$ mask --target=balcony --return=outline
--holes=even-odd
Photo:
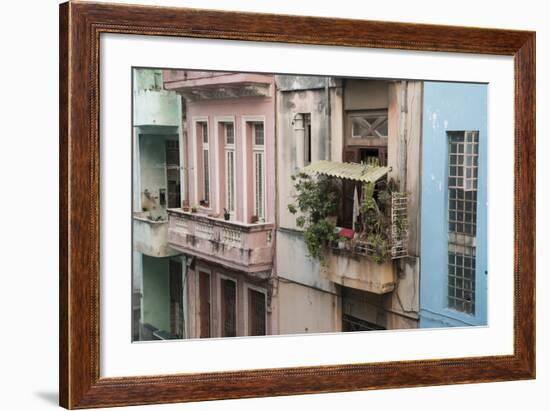
[[[179,254],[179,252],[171,248],[168,244],[168,221],[166,218],[156,221],[148,218],[147,213],[141,212],[135,212],[133,218],[133,244],[134,250],[146,255],[156,257],[166,257]]]
[[[184,212],[178,209],[169,209],[169,218],[168,241],[171,247],[180,251],[224,266],[228,268],[253,273],[259,273],[271,270],[273,255],[272,239],[274,226],[270,223],[249,224],[233,221],[227,221],[197,213]]]
[[[328,252],[327,263],[321,270],[321,275],[331,281],[346,287],[358,289],[376,294],[384,294],[393,291],[395,287],[395,282],[393,264],[391,259],[378,263],[371,258],[367,250],[362,247],[355,247],[351,249],[344,246],[340,242],[340,246],[331,247]]]

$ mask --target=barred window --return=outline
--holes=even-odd
[[[450,308],[470,314],[475,314],[475,267],[476,263],[475,254],[475,247],[466,247],[460,252],[456,252],[449,250],[448,257],[448,304]]]
[[[449,142],[448,159],[448,274],[448,307],[471,315],[475,315],[475,285],[476,249],[477,207],[478,155],[479,131],[452,131],[447,133]]]

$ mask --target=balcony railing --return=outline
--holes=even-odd
[[[271,271],[273,255],[272,239],[274,226],[270,223],[246,224],[240,222],[223,220],[196,213],[185,212],[178,209],[170,209],[169,214],[168,242],[171,247],[187,254],[234,269],[252,273]]]
[[[177,250],[172,249],[168,244],[168,221],[166,218],[158,220],[148,218],[147,213],[139,212],[134,213],[133,224],[133,244],[134,250],[146,255],[156,257],[166,257],[180,254]]]

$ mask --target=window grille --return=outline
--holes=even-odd
[[[408,224],[408,196],[406,192],[392,192],[391,220],[392,224],[391,231],[392,240],[391,245],[391,254],[394,259],[408,256],[408,239],[409,235]]]
[[[475,266],[476,262],[475,255],[475,247],[462,247],[461,251],[456,251],[450,245],[448,256],[448,304],[450,308],[470,314],[475,314]]]
[[[352,138],[387,138],[388,134],[388,114],[386,109],[382,111],[374,111],[361,114],[355,114],[351,116],[351,130]]]
[[[448,307],[471,315],[475,315],[476,230],[477,218],[478,153],[479,131],[454,131],[448,132],[449,146],[448,191]]]

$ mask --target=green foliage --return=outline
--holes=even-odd
[[[337,214],[339,193],[338,188],[334,181],[329,177],[323,175],[314,177],[304,173],[300,173],[292,177],[296,193],[294,203],[288,205],[288,210],[293,214],[301,214],[296,217],[296,222],[297,226],[304,229],[304,239],[310,256],[319,260],[322,264],[326,264],[325,250],[329,243],[336,240],[335,225],[329,218]]]
[[[367,249],[366,255],[379,263],[386,261],[391,258],[392,230],[391,212],[392,202],[392,193],[398,190],[397,184],[392,180],[375,183],[365,183],[362,188],[362,198],[359,217],[355,225],[356,238],[349,240],[339,239],[333,217],[337,215],[339,203],[341,196],[340,187],[331,177],[323,176],[313,177],[303,173],[292,176],[296,193],[294,202],[288,205],[288,210],[296,216],[296,225],[304,230],[304,239],[310,256],[319,260],[322,265],[326,264],[326,249],[330,243],[338,240],[346,242],[346,249],[355,250],[356,246]],[[398,218],[395,222],[397,234],[400,235],[407,230],[406,221]]]
[[[392,204],[392,193],[397,190],[397,184],[392,180],[378,185],[375,190],[375,185],[371,183],[365,183],[363,186],[363,198],[360,216],[359,240],[366,242],[369,247],[369,256],[379,263],[386,261],[391,255],[392,233],[391,208]],[[406,230],[404,221],[398,221],[402,230]]]

